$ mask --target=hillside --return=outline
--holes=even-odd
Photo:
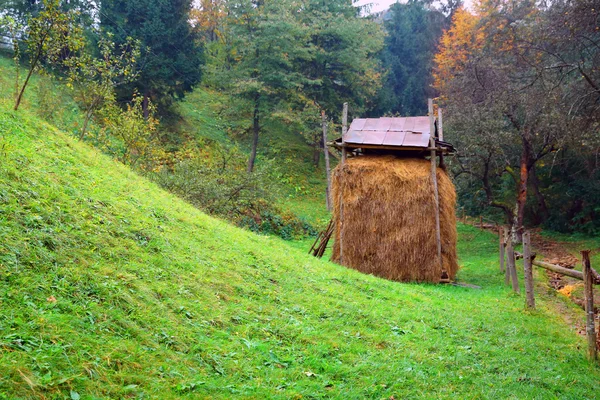
[[[496,245],[493,236],[460,225],[461,280],[482,286],[481,290],[447,286],[401,284],[370,277],[305,255],[305,249],[295,249],[280,239],[252,234],[208,216],[103,155],[25,112],[13,113],[5,103],[0,103],[0,362],[0,399],[44,398],[98,399],[103,398],[396,398],[593,398],[600,372],[585,359],[583,342],[555,311],[556,299],[540,295],[538,312],[523,313],[523,300],[504,288],[495,263]]]

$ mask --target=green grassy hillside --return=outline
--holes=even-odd
[[[585,360],[584,343],[554,310],[556,299],[540,296],[538,312],[523,312],[523,298],[510,294],[497,271],[495,238],[461,225],[460,229],[461,279],[484,287],[480,290],[448,286],[400,284],[364,275],[305,255],[305,249],[297,249],[276,238],[254,235],[207,216],[105,156],[24,112],[14,113],[0,101],[0,399],[219,398],[351,398],[594,398],[600,370]]]

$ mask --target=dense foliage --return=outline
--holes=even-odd
[[[17,76],[14,87],[17,106],[32,75],[42,71],[68,83],[84,116],[82,124],[73,128],[76,134],[142,171],[162,174],[160,181],[178,193],[194,192],[194,203],[210,212],[240,221],[241,215],[260,215],[256,204],[272,204],[267,188],[293,178],[260,177],[265,167],[298,165],[308,149],[310,169],[297,167],[298,174],[313,175],[323,153],[322,114],[331,138],[338,135],[342,103],[349,103],[351,116],[411,115],[426,114],[426,98],[435,96],[446,110],[446,136],[460,151],[451,163],[459,191],[460,205],[472,214],[487,213],[516,227],[542,225],[556,230],[596,232],[600,229],[599,172],[600,31],[597,0],[543,2],[498,0],[478,0],[469,12],[458,1],[413,0],[394,4],[388,12],[368,17],[349,0],[203,0],[199,2],[150,0],[89,2],[56,0],[35,1],[9,0],[0,19],[0,34],[13,38]],[[227,127],[218,133],[220,144],[202,139],[177,101],[202,84],[219,102],[210,112],[227,121]],[[205,154],[220,154],[221,146],[236,159],[220,171]],[[49,120],[54,118],[51,105],[43,101],[39,108]],[[250,201],[236,187],[242,184],[256,197]],[[231,190],[239,195],[233,203],[227,200]],[[203,183],[185,177],[196,173]],[[228,177],[222,186],[211,184]]]
[[[543,224],[554,229],[597,232],[600,227],[600,201],[598,182],[600,141],[598,103],[600,99],[600,50],[599,3],[592,1],[560,1],[539,5],[534,2],[518,2],[482,0],[477,5],[475,14],[462,9],[454,15],[453,25],[442,37],[440,52],[436,57],[436,87],[442,94],[448,113],[446,130],[461,152],[453,164],[463,204],[472,212],[480,212],[482,207],[490,206],[500,211],[506,222],[516,227]]]
[[[118,45],[124,45],[130,36],[140,41],[144,52],[138,63],[140,70],[139,76],[131,83],[118,90],[120,99],[130,99],[133,91],[139,92],[145,99],[143,106],[146,113],[148,99],[158,105],[160,114],[167,112],[173,98],[180,98],[200,82],[203,57],[202,45],[196,32],[189,23],[191,4],[191,0],[174,0],[170,1],[154,0],[107,0],[102,2],[99,10],[101,25],[105,30],[112,33]]]

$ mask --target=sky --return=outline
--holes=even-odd
[[[372,7],[371,10],[372,12],[376,12],[384,10],[389,8],[391,4],[392,4],[398,1],[399,0],[360,0],[355,3],[358,5],[363,5],[372,3]],[[472,0],[465,0],[464,2],[467,7],[471,6]]]

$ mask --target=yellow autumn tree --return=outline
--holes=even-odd
[[[471,13],[463,7],[462,7],[454,14],[451,27],[444,32],[440,41],[439,50],[434,59],[434,87],[444,96],[447,92],[447,85],[454,77],[464,71],[468,62],[470,55],[483,47],[484,35],[478,26],[479,18],[475,15]]]
[[[205,37],[206,41],[215,41],[222,36],[221,27],[223,21],[227,14],[225,2],[224,0],[201,0],[198,5],[191,10],[190,14],[191,20],[194,25]]]

